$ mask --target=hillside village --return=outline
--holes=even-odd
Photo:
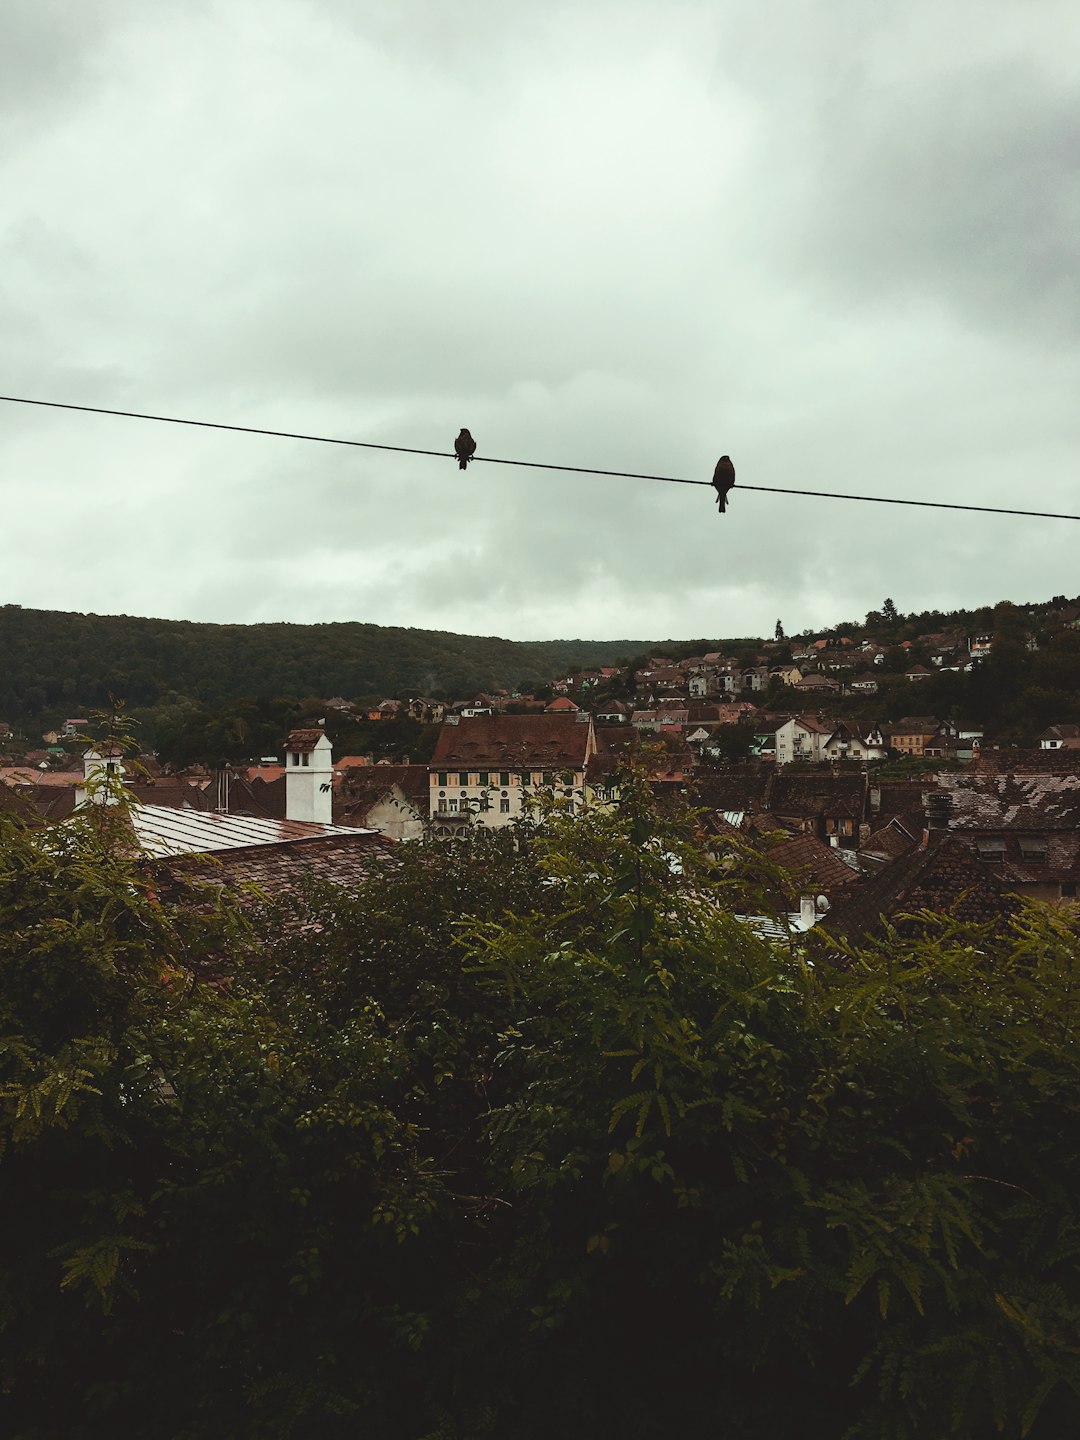
[[[786,640],[778,621],[775,639],[737,652],[648,656],[625,668],[604,665],[556,677],[540,694],[479,693],[448,701],[413,695],[361,707],[337,695],[284,737],[281,753],[232,764],[169,766],[153,753],[136,757],[89,744],[90,720],[77,715],[24,749],[9,724],[1,727],[0,804],[33,825],[61,821],[86,802],[101,769],[123,771],[137,805],[140,844],[157,856],[224,854],[238,877],[274,883],[275,865],[294,881],[311,869],[345,883],[396,843],[453,837],[474,827],[503,828],[531,815],[542,797],[566,811],[617,804],[627,764],[642,766],[657,797],[688,803],[709,835],[742,838],[792,877],[773,898],[796,930],[818,925],[849,936],[887,916],[961,900],[974,919],[1005,914],[1016,895],[1057,903],[1074,901],[1080,879],[1080,722],[1062,717],[1044,726],[1028,745],[1008,745],[954,714],[932,713],[923,701],[952,677],[992,674],[1011,650],[1038,653],[1040,638],[1021,624],[1012,633],[937,631],[887,644],[841,632]],[[334,752],[331,721],[383,726],[404,718],[429,728],[433,742],[427,760]],[[1065,604],[1054,614],[1050,642],[1069,656],[1080,639],[1080,606]]]

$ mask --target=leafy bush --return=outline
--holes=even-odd
[[[1080,1344],[1077,993],[1080,930],[1075,913],[1027,908],[1004,940],[929,917],[921,940],[894,937],[854,955],[766,942],[733,914],[755,884],[747,856],[711,857],[684,839],[692,827],[654,813],[645,787],[627,781],[623,808],[402,850],[385,875],[353,895],[314,885],[299,907],[162,900],[158,873],[127,854],[122,823],[0,833],[0,1097],[4,1151],[0,1166],[0,1430],[26,1439],[381,1436],[391,1440],[689,1435],[914,1437],[1063,1436],[1080,1423]]]

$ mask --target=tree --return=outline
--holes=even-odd
[[[883,602],[881,612],[884,623],[888,626],[894,626],[899,623],[900,616],[893,600],[887,597]]]
[[[778,618],[776,622],[774,633],[774,637],[777,642],[783,641],[786,638],[784,632],[781,620]]]
[[[699,833],[695,816],[658,811],[643,777],[624,773],[621,806],[398,851],[387,870],[352,894],[314,883],[300,900],[251,910],[171,888],[135,856],[107,812],[33,835],[0,818],[0,1120],[5,1185],[0,1186],[0,1426],[11,1435],[87,1440],[104,1434],[284,1440],[474,1436],[537,1440],[552,1436],[788,1435],[1058,1439],[1080,1424],[1080,1281],[1077,1277],[1080,1089],[1076,1002],[1080,920],[1072,911],[1027,908],[1003,931],[936,919],[853,950],[811,934],[806,951],[764,938],[735,913],[762,913],[762,865],[740,844]]]

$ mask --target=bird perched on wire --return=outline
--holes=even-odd
[[[718,511],[724,513],[729,492],[735,486],[735,468],[729,456],[723,455],[717,462],[711,483],[716,490]]]
[[[473,456],[476,450],[476,442],[471,435],[468,429],[462,428],[454,443],[454,449],[457,457],[460,470],[465,471],[469,461]]]

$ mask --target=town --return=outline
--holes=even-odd
[[[10,723],[3,725],[0,804],[32,825],[61,822],[94,796],[95,776],[110,769],[127,782],[141,846],[161,858],[212,852],[242,879],[278,884],[273,867],[286,867],[292,883],[311,872],[347,884],[390,846],[515,825],[549,805],[569,815],[619,804],[621,777],[637,765],[658,801],[679,804],[714,836],[742,837],[788,876],[772,899],[795,932],[818,926],[850,937],[912,910],[958,903],[968,919],[1005,914],[1020,896],[1055,903],[1075,901],[1080,874],[1080,735],[1073,670],[1080,662],[1080,605],[1061,597],[1034,619],[1015,606],[997,606],[993,625],[974,634],[942,629],[888,641],[838,631],[787,639],[778,620],[773,639],[727,653],[663,654],[557,676],[535,694],[496,689],[454,699],[406,696],[363,705],[332,695],[282,735],[280,754],[178,766],[129,746],[94,746],[89,717],[70,717],[34,745],[23,745]],[[1060,687],[1042,686],[1063,711],[1020,745],[963,715],[958,704],[928,714],[926,695],[982,694],[988,717],[999,716],[1013,663],[1060,671]],[[430,752],[422,761],[407,754],[338,753],[332,733],[357,724],[388,734],[405,721]],[[897,627],[901,620],[888,600],[863,629]]]

